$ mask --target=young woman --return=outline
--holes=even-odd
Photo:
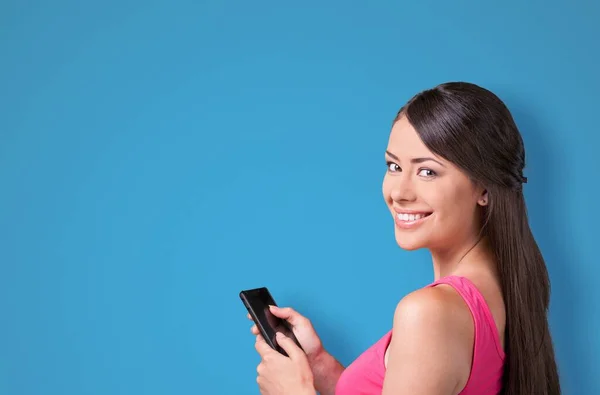
[[[523,192],[525,155],[522,138],[508,109],[494,93],[471,83],[452,82],[421,92],[400,109],[394,121],[385,155],[387,167],[383,183],[383,195],[394,222],[395,239],[400,247],[407,250],[427,248],[432,254],[434,282],[404,297],[397,306],[391,330],[346,368],[327,353],[309,320],[290,308],[272,308],[273,314],[289,321],[305,353],[288,338],[282,337],[278,341],[290,357],[286,357],[268,347],[254,326],[250,329],[256,335],[256,348],[261,356],[257,380],[263,395],[303,394],[341,395],[368,394],[399,395],[534,395],[560,395],[559,379],[547,317],[550,285],[546,266],[529,226]]]

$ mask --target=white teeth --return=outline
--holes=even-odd
[[[427,216],[426,214],[404,214],[398,213],[400,214],[397,214],[398,219],[402,221],[412,222],[413,221],[418,220]]]

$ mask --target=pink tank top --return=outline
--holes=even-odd
[[[453,287],[464,299],[472,314],[475,327],[473,358],[470,376],[465,387],[459,394],[464,395],[497,395],[501,390],[505,355],[502,349],[498,332],[492,315],[482,295],[473,283],[464,277],[449,276],[439,279],[426,287],[430,287],[440,284],[447,284]],[[344,370],[337,383],[335,395],[378,395],[382,393],[384,377],[386,368],[384,361],[386,349],[390,342],[392,334],[391,330],[362,354]]]

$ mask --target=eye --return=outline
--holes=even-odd
[[[400,167],[395,163],[390,161],[387,161],[386,164],[388,171],[392,172],[401,171]]]
[[[429,178],[434,177],[437,175],[434,170],[428,169],[421,169],[418,174],[421,176]]]

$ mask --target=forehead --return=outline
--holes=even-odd
[[[391,130],[388,143],[388,150],[398,156],[409,156],[413,157],[420,156],[435,156],[423,143],[415,129],[405,117],[402,117],[394,124]]]

